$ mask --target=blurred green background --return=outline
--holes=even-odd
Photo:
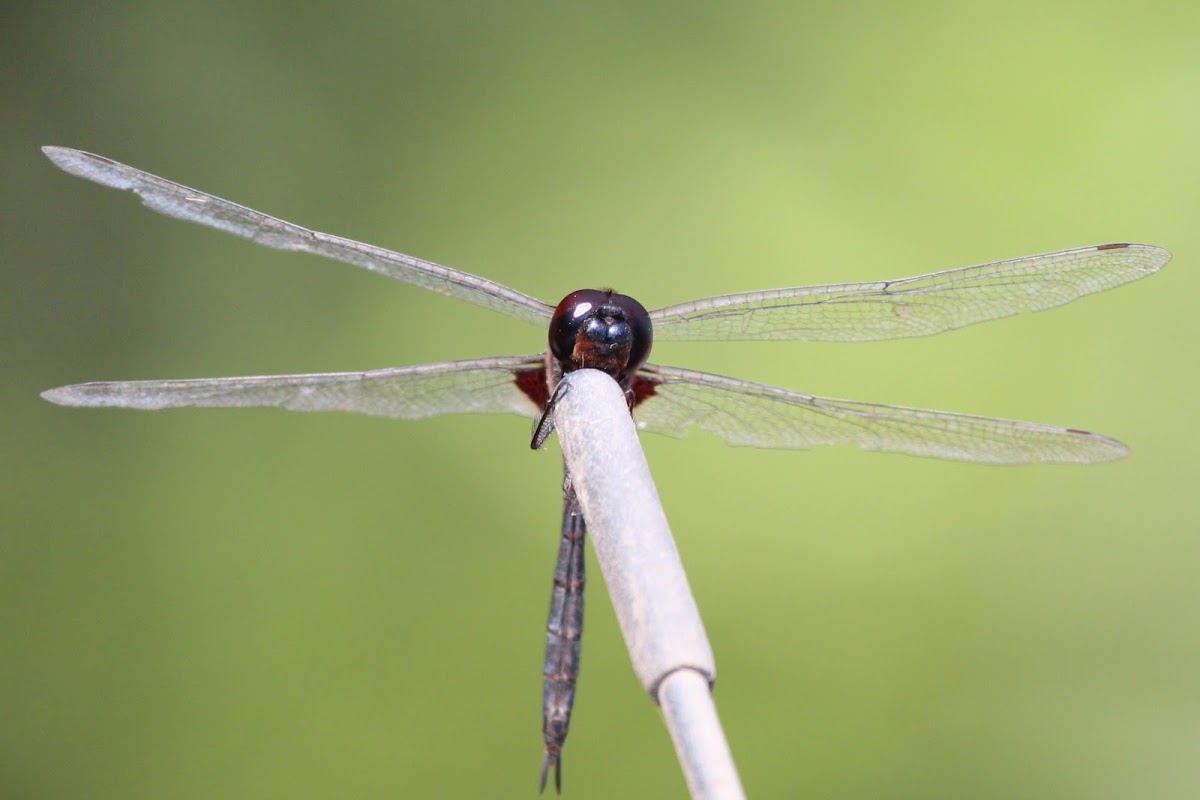
[[[336,262],[273,251],[145,211],[133,199],[62,174],[40,156],[42,143],[82,147],[301,223],[460,267],[553,302],[580,285],[615,286],[654,307],[715,293],[804,284],[891,278],[1093,243],[1139,240],[1172,248],[1176,259],[1158,276],[1064,308],[919,340],[872,344],[661,345],[653,359],[826,395],[1089,427],[1129,442],[1133,457],[1101,467],[994,468],[832,449],[801,453],[731,449],[708,437],[644,442],[719,660],[717,701],[749,795],[776,798],[1193,798],[1200,794],[1200,570],[1196,369],[1200,166],[1200,7],[1193,3],[629,3],[377,4],[335,7],[254,0],[232,3],[8,4],[2,50],[3,228],[0,574],[0,798],[532,797],[540,761],[540,664],[560,502],[557,448],[531,455],[521,418],[445,418],[413,423],[260,410],[188,410],[156,414],[55,408],[37,397],[44,388],[87,380],[353,370],[538,350],[543,332]],[[683,797],[686,791],[657,712],[634,679],[597,569],[593,570],[583,677],[563,774],[567,797]]]

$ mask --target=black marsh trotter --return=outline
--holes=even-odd
[[[87,383],[45,391],[44,398],[63,405],[155,409],[189,406],[272,406],[301,411],[341,410],[409,420],[444,413],[516,413],[539,421],[535,447],[551,433],[547,409],[561,375],[585,367],[601,369],[621,384],[638,428],[678,437],[694,426],[736,445],[799,449],[850,442],[866,449],[959,460],[1007,464],[1032,462],[1097,463],[1125,457],[1128,448],[1114,439],[1080,429],[818,397],[719,375],[646,363],[654,336],[663,341],[756,340],[867,341],[929,335],[1022,312],[1044,310],[1150,275],[1167,263],[1171,254],[1155,246],[1119,243],[1080,248],[889,281],[789,288],[718,296],[670,306],[649,313],[634,299],[601,289],[571,292],[556,308],[490,280],[382,248],[310,230],[87,152],[48,146],[43,151],[60,169],[104,185],[134,192],[154,211],[238,235],[272,248],[307,252],[342,261],[535,324],[550,325],[545,354],[488,358],[359,372],[256,377]],[[566,739],[580,661],[583,608],[585,523],[569,477],[565,474],[562,536],[547,631],[543,697],[545,754],[540,780],[543,791],[551,767],[561,792],[561,750]]]

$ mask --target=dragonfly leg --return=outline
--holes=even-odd
[[[556,385],[552,394],[541,416],[536,425],[533,433],[530,447],[534,450],[540,449],[555,429],[553,415],[557,402],[569,389],[569,383],[560,381]]]

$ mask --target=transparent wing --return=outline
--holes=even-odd
[[[815,397],[783,389],[690,370],[649,365],[639,373],[635,418],[641,430],[682,438],[695,425],[734,445],[794,449],[836,444],[857,444],[864,449],[988,463],[1095,463],[1120,459],[1129,453],[1121,442],[1086,431],[1024,422]],[[64,406],[127,408],[149,410],[185,407],[276,407],[298,411],[345,411],[410,420],[447,413],[511,413],[537,420],[544,397],[544,357],[532,355],[449,362],[363,372],[173,380],[85,383],[44,391],[43,398]]]
[[[639,373],[638,396],[644,398],[633,409],[638,428],[681,438],[692,426],[707,431],[730,444],[768,448],[805,449],[821,445],[856,444],[864,449],[957,460],[1004,464],[1039,462],[1066,463],[1098,463],[1119,459],[1129,454],[1126,446],[1113,439],[1086,431],[1025,422],[816,397],[778,388],[690,370],[649,365]]]
[[[165,215],[215,228],[275,249],[308,252],[348,263],[436,292],[470,302],[531,323],[544,324],[552,314],[553,307],[498,283],[438,264],[371,245],[307,229],[100,156],[79,150],[47,146],[42,150],[53,163],[68,173],[114,188],[131,191],[140,196],[147,207]]]
[[[1107,244],[1015,259],[891,281],[790,288],[713,297],[663,308],[651,313],[656,339],[664,341],[715,340],[772,340],[861,341],[923,336],[1028,311],[1041,311],[1150,275],[1166,264],[1172,255],[1160,247],[1137,244]]]
[[[52,389],[41,394],[45,399],[64,406],[115,407],[148,410],[185,407],[239,407],[268,406],[297,411],[346,411],[408,420],[449,413],[512,413],[537,419],[539,409],[517,382],[521,376],[532,373],[539,380],[545,357],[534,355],[449,362],[362,372],[201,379],[87,383]]]

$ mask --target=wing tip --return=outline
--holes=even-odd
[[[46,145],[41,148],[44,155],[55,165],[67,173],[115,188],[126,189],[131,188],[131,184],[119,176],[119,163],[107,158],[82,150],[58,146]]]
[[[110,391],[111,383],[99,382],[92,382],[58,387],[43,391],[39,394],[43,399],[57,405],[71,407],[96,407],[126,404],[113,402],[113,396]]]
[[[1156,272],[1168,263],[1173,258],[1173,253],[1168,249],[1157,245],[1141,243],[1123,242],[1115,242],[1093,246],[1091,249],[1095,251],[1107,251],[1133,249],[1143,253],[1147,262],[1144,267],[1146,273],[1152,273]]]
[[[79,165],[83,164],[86,160],[93,159],[104,161],[108,160],[80,150],[59,146],[47,145],[41,147],[42,152],[50,161],[64,170],[71,171]]]
[[[1079,463],[1106,463],[1121,460],[1129,456],[1132,451],[1127,445],[1116,439],[1100,434],[1080,429],[1066,428],[1065,432],[1074,437],[1078,437],[1086,441],[1091,446],[1081,459]]]
[[[46,390],[40,393],[40,397],[45,400],[54,404],[63,406],[76,405],[72,401],[73,394],[70,390],[74,387],[66,386]]]

